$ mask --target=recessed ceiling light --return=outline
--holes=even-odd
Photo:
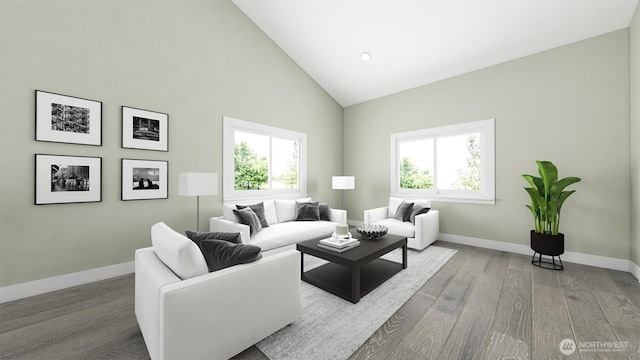
[[[369,61],[371,59],[371,55],[367,52],[363,52],[361,55],[361,59],[365,61]]]

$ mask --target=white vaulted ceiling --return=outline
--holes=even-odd
[[[345,107],[514,59],[629,27],[639,0],[232,0],[234,4],[338,102]],[[363,61],[360,56],[364,52],[371,53],[371,60]]]

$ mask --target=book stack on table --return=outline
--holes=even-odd
[[[323,239],[318,242],[318,247],[338,252],[342,252],[351,249],[360,245],[360,241],[354,238],[350,238],[342,239],[334,237],[330,237],[332,238]]]

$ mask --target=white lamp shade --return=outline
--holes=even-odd
[[[195,196],[218,195],[218,173],[198,173],[188,172],[186,173],[179,173],[179,195],[186,196]]]
[[[353,176],[332,176],[332,189],[343,189],[341,190],[350,189],[355,189],[355,177]]]

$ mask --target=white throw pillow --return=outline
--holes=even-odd
[[[268,224],[270,225],[275,224],[279,222],[278,220],[276,208],[274,200],[266,200],[268,201],[264,201],[265,218],[266,218]]]
[[[236,209],[236,205],[234,204],[223,203],[223,207],[222,210],[223,214],[223,218],[230,221],[237,222],[237,220],[233,212],[234,209]]]
[[[310,202],[312,198],[302,198],[304,199],[290,200],[275,200],[275,206],[277,214],[277,218],[279,223],[290,221],[294,221],[296,218],[296,207],[295,205],[296,201],[301,202]]]
[[[151,235],[154,251],[164,264],[168,267],[179,277],[183,280],[209,273],[204,256],[196,244],[186,237],[176,232],[162,222],[160,222],[152,226],[151,231]]]
[[[419,204],[426,208],[431,208],[431,200],[425,199],[405,199],[390,197],[389,199],[388,214],[387,218],[391,218],[395,217],[396,212],[400,204],[404,201],[411,202],[415,204]]]

